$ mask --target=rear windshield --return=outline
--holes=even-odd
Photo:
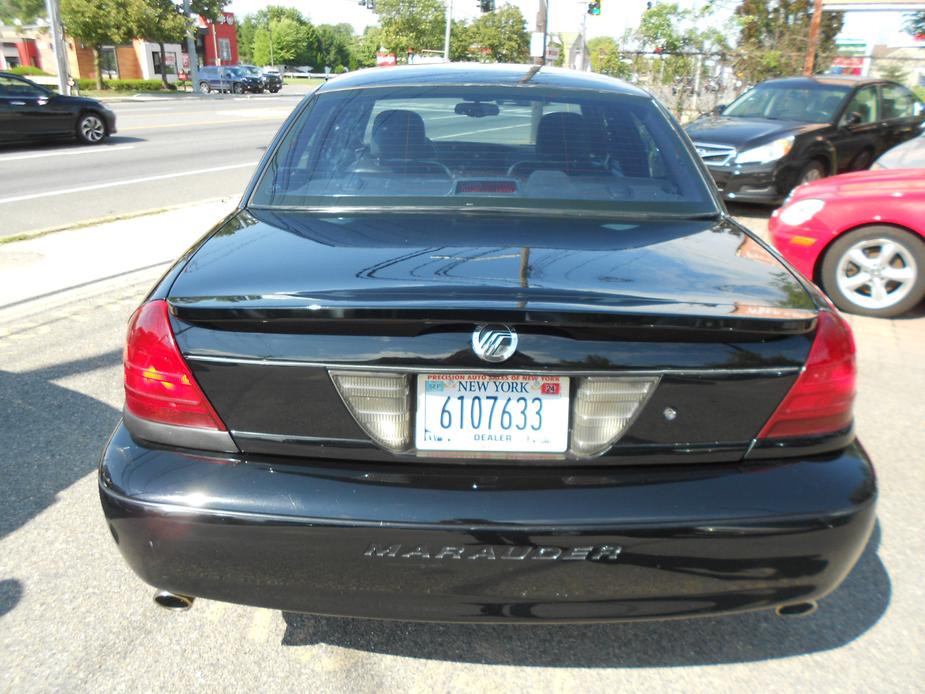
[[[726,108],[722,115],[726,117],[758,118],[813,123],[827,123],[833,121],[851,89],[847,86],[812,84],[797,86],[770,83],[758,85],[741,96]]]
[[[672,124],[650,99],[638,96],[518,87],[409,87],[344,90],[320,94],[288,132],[264,171],[250,203],[257,206],[316,207],[439,207],[549,209],[584,209],[608,212],[649,212],[655,214],[711,214],[718,211],[702,175]]]

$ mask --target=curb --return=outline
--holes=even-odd
[[[0,236],[0,246],[17,242],[30,240],[55,233],[76,230],[109,223],[128,220],[196,206],[226,201],[230,201],[231,197],[217,197],[169,206],[86,220],[62,226],[41,229],[8,236]]]

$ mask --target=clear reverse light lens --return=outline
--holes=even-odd
[[[824,208],[825,204],[823,200],[815,199],[804,199],[787,206],[780,212],[779,219],[781,222],[789,226],[798,226],[807,222]]]
[[[620,438],[654,391],[659,378],[632,378],[587,377],[578,379],[578,385],[572,405],[573,423],[570,452],[577,456],[588,457],[604,452]]]
[[[410,394],[409,379],[406,374],[398,374],[340,371],[331,371],[331,377],[340,395],[357,422],[374,441],[385,448],[396,452],[406,450],[410,443]]]
[[[757,163],[766,163],[780,159],[786,155],[791,150],[794,140],[793,136],[783,138],[779,139],[765,145],[746,150],[738,154],[735,160],[736,164]]]

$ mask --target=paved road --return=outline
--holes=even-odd
[[[920,395],[925,389],[925,315],[921,312],[896,320],[854,319],[860,358],[859,433],[879,468],[881,494],[878,529],[854,571],[813,618],[785,621],[768,614],[651,624],[541,627],[425,625],[308,617],[201,600],[186,614],[167,613],[152,606],[151,591],[123,563],[102,519],[96,492],[95,465],[121,405],[120,354],[127,317],[161,267],[130,273],[123,276],[0,308],[0,576],[0,692],[61,691],[426,691],[536,691],[847,692],[912,692],[924,689],[925,559],[921,550],[925,433]],[[65,286],[42,262],[45,254],[65,243],[68,252],[92,254],[86,233],[123,236],[124,228],[69,232],[0,247],[0,287],[11,267],[46,268],[48,289]],[[141,236],[125,242],[141,248],[160,239],[173,254],[223,212],[216,206],[197,216],[185,211],[131,222]],[[159,229],[173,230],[169,237],[159,237]],[[192,220],[182,234],[180,220]],[[43,293],[40,280],[31,293]]]
[[[101,146],[87,147],[69,143],[31,145],[23,147],[0,147],[0,237],[96,219],[218,198],[238,197],[264,150],[282,122],[300,100],[305,89],[288,88],[278,95],[229,96],[115,103],[110,105],[117,114],[118,133]]]

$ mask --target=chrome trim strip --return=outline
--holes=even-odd
[[[632,522],[628,523],[617,520],[581,524],[549,525],[502,523],[496,524],[478,523],[474,524],[397,522],[393,521],[376,521],[260,513],[248,511],[236,511],[184,505],[180,503],[155,502],[128,496],[116,491],[100,479],[99,484],[100,490],[113,500],[167,516],[173,515],[200,516],[267,523],[278,523],[383,529],[435,530],[453,532],[482,530],[501,531],[509,530],[518,532],[568,534],[571,529],[613,529],[625,532],[637,528],[664,527],[688,527],[687,523],[672,518],[656,519],[646,523]],[[714,524],[697,518],[695,529],[710,528],[710,532],[722,532],[727,528],[734,528],[738,535],[748,532],[748,523],[756,523],[755,532],[761,534],[772,532],[786,533],[792,531],[783,521],[834,519],[849,516],[865,505],[860,505],[821,516],[817,514],[800,514],[784,518],[750,517],[732,519]],[[771,523],[763,528],[761,523]]]
[[[132,435],[145,440],[172,446],[216,452],[233,453],[237,454],[241,452],[227,431],[220,431],[178,426],[144,420],[130,413],[124,406],[122,415],[125,426]]]
[[[575,377],[588,376],[604,376],[613,377],[677,375],[682,376],[740,375],[773,375],[780,376],[799,373],[803,366],[758,368],[654,369],[604,370],[548,369],[517,369],[466,367],[410,366],[393,366],[370,364],[363,365],[274,359],[231,357],[185,354],[184,359],[207,363],[227,363],[266,366],[300,367],[373,372],[424,373],[529,374],[556,375]]]
[[[246,438],[252,440],[263,440],[283,443],[292,442],[326,444],[333,444],[357,446],[361,446],[364,448],[375,448],[375,444],[368,440],[362,439],[294,435],[274,434],[270,434],[255,432],[233,430],[229,433],[234,437]]]

